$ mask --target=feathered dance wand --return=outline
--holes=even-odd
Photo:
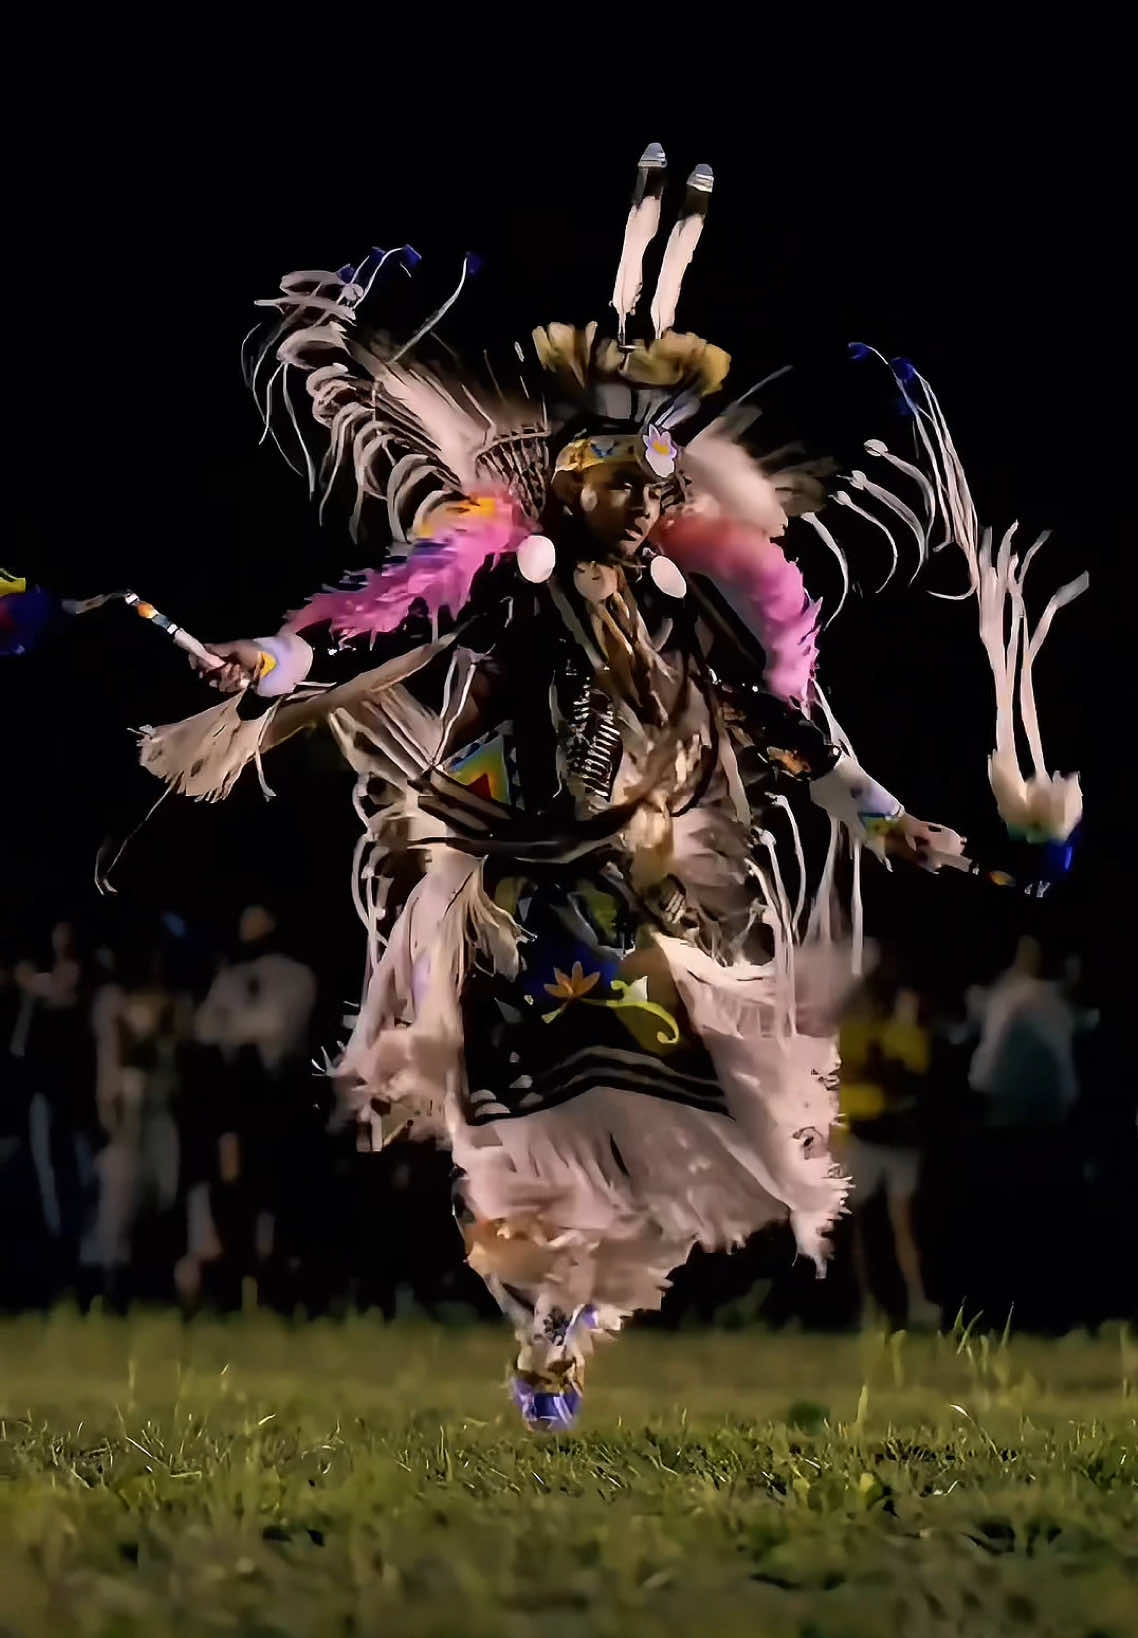
[[[310,646],[295,633],[255,638],[253,664],[242,656],[242,683],[217,705],[189,719],[157,729],[144,726],[140,731],[142,765],[175,789],[199,799],[216,800],[227,794],[250,758],[258,763],[261,742],[276,705],[306,679],[313,658]],[[133,591],[123,590],[82,600],[62,599],[13,575],[5,575],[0,583],[0,653],[26,654],[54,625],[117,602],[121,603],[162,632],[206,672],[217,672],[230,663]]]
[[[1089,577],[1085,572],[1057,589],[1032,629],[1026,607],[1024,585],[1030,564],[1049,536],[1044,531],[1021,556],[1014,548],[1015,523],[1004,534],[996,548],[991,529],[980,527],[976,506],[939,402],[927,380],[905,359],[886,360],[876,349],[856,343],[851,349],[855,358],[875,357],[889,368],[928,472],[895,455],[877,438],[865,443],[867,453],[886,462],[922,488],[927,510],[925,521],[857,472],[859,486],[889,503],[917,536],[921,564],[933,553],[955,545],[964,554],[969,582],[963,593],[932,593],[955,602],[975,598],[980,637],[993,677],[996,711],[994,745],[988,761],[989,780],[997,810],[1014,844],[1028,860],[1028,875],[1043,873],[1039,893],[1070,867],[1083,811],[1079,774],[1050,773],[1045,760],[1033,685],[1033,668],[1057,612],[1088,589]],[[969,862],[944,858],[941,863],[999,880],[1007,873],[988,871]],[[1030,755],[1030,772],[1023,771],[1018,744],[1021,734]],[[939,525],[944,538],[932,539]]]
[[[255,639],[256,659],[236,692],[194,718],[159,729],[139,729],[141,765],[165,782],[159,804],[172,789],[208,801],[226,795],[248,762],[255,761],[260,776],[260,747],[277,705],[303,681],[313,657],[307,644],[294,633]],[[228,661],[130,589],[83,599],[63,599],[17,575],[0,571],[0,655],[27,655],[49,633],[69,619],[119,602],[156,628],[207,672],[219,671]],[[108,876],[130,841],[154,811],[156,804],[122,842],[105,842],[96,861],[95,881],[101,892],[113,892]],[[264,794],[272,794],[261,775]]]
[[[1000,887],[1012,888],[1029,897],[1043,898],[1059,880],[1069,872],[1074,859],[1078,837],[1077,830],[1063,840],[1019,844],[1017,851],[1023,866],[1013,871],[958,855],[932,853],[931,857],[940,867],[960,871]]]
[[[1085,591],[1090,580],[1086,572],[1054,592],[1033,631],[1029,624],[1023,590],[1027,569],[1046,536],[1041,536],[1020,559],[1012,548],[1015,525],[1010,527],[994,552],[991,530],[985,529],[970,562],[979,610],[980,633],[993,675],[996,699],[995,744],[988,761],[989,781],[1000,817],[1023,863],[1012,884],[1017,886],[1025,873],[1030,879],[1025,890],[1040,898],[1071,866],[1084,811],[1079,774],[1049,773],[1045,762],[1033,685],[1033,665],[1057,611]],[[1021,729],[1031,757],[1030,772],[1022,771],[1017,743],[1017,728]],[[993,874],[974,868],[974,874]]]
[[[123,590],[79,600],[59,598],[45,588],[29,584],[25,578],[0,569],[0,654],[19,655],[29,653],[62,617],[82,615],[118,601],[165,634],[171,642],[195,659],[205,671],[213,671],[225,666],[225,660],[204,646],[198,639],[132,590]],[[259,666],[250,680],[256,693],[268,699],[281,694],[280,680],[272,676],[282,664],[282,655],[274,652],[274,639],[259,639]]]
[[[194,658],[207,670],[219,669],[225,662],[210,651],[197,639],[151,604],[141,599],[131,589],[96,596],[85,600],[61,600],[60,607],[65,614],[76,615],[94,611],[104,606],[118,601],[163,632],[175,645]]]

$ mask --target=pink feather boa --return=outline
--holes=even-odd
[[[488,494],[449,509],[448,525],[432,539],[416,544],[408,561],[380,571],[369,571],[353,586],[321,591],[287,621],[286,629],[295,632],[326,621],[337,635],[348,638],[393,632],[406,618],[413,604],[421,599],[434,619],[444,608],[456,616],[468,601],[475,576],[484,565],[515,551],[531,530],[509,498]]]
[[[686,572],[704,575],[718,584],[729,601],[758,637],[767,658],[763,681],[772,693],[789,702],[806,699],[816,663],[819,603],[809,600],[800,570],[762,529],[725,518],[687,513],[660,525],[652,539]]]

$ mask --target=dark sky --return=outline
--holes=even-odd
[[[940,392],[984,515],[1057,531],[1040,584],[1088,563],[1100,590],[1058,624],[1042,686],[1045,735],[1057,765],[1082,767],[1098,802],[1087,894],[1112,897],[1122,854],[1111,783],[1120,735],[1104,704],[1117,684],[1124,618],[1111,586],[1110,358],[1121,329],[1116,149],[1086,81],[1074,96],[1062,64],[1020,55],[1009,81],[979,50],[950,87],[930,76],[929,63],[871,80],[861,58],[758,65],[749,95],[723,89],[711,71],[717,45],[702,36],[698,96],[680,75],[623,74],[612,94],[595,56],[540,53],[509,73],[494,50],[448,74],[329,22],[321,37],[267,41],[247,72],[222,41],[165,37],[139,71],[103,37],[71,41],[64,61],[39,42],[24,63],[33,83],[11,183],[7,366],[16,456],[10,481],[17,517],[2,557],[74,596],[130,584],[208,640],[274,627],[285,607],[356,559],[342,532],[319,533],[299,482],[259,437],[237,362],[253,303],[294,267],[338,265],[377,245],[411,241],[444,287],[469,249],[485,264],[452,336],[507,340],[550,318],[604,317],[636,158],[646,140],[661,140],[679,174],[706,159],[718,177],[709,226],[686,288],[679,321],[730,348],[743,374],[797,360],[804,369],[787,397],[823,436],[882,433],[889,400],[880,385],[841,384],[838,361],[853,338],[913,357]],[[98,616],[31,662],[6,661],[0,691],[10,732],[3,820],[6,911],[20,920],[85,895],[97,842],[154,793],[133,773],[127,724],[185,714],[209,701],[158,637],[122,616]],[[832,691],[868,763],[920,811],[968,829],[986,824],[987,683],[971,619],[911,590],[845,614],[827,652]],[[347,789],[328,756],[305,746],[282,757],[279,800],[265,810],[252,790],[227,810],[163,811],[123,865],[123,893],[221,921],[254,888],[294,900],[310,934],[347,946]]]

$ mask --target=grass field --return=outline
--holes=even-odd
[[[763,1333],[631,1334],[594,1362],[581,1433],[547,1441],[523,1434],[502,1392],[508,1339],[491,1327],[462,1330],[357,1322],[293,1328],[259,1317],[184,1327],[170,1317],[123,1322],[64,1315],[0,1323],[0,1635],[401,1634],[510,1638],[699,1633],[720,1638],[918,1638],[925,1634],[1046,1634],[1125,1638],[1138,1633],[1138,1345],[1123,1336],[1001,1346],[981,1339],[817,1338]]]

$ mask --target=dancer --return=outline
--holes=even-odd
[[[787,1216],[802,1252],[819,1262],[848,1187],[828,1149],[835,1090],[833,915],[841,847],[852,856],[855,897],[862,849],[935,868],[963,857],[960,837],[917,819],[860,768],[815,678],[819,608],[778,542],[791,519],[838,550],[816,513],[827,497],[818,469],[749,454],[745,404],[707,416],[730,366],[722,349],[672,327],[682,279],[703,227],[713,176],[697,166],[666,246],[647,324],[638,319],[644,253],[660,225],[666,161],[655,144],[642,157],[613,296],[614,330],[552,324],[533,333],[548,400],[522,373],[483,381],[434,348],[433,332],[460,291],[401,339],[376,320],[388,273],[418,260],[408,249],[371,254],[361,266],[286,277],[247,365],[267,428],[329,506],[346,499],[356,540],[383,562],[340,589],[319,593],[274,636],[217,644],[193,661],[228,698],[197,718],[145,733],[142,762],[172,787],[201,800],[225,796],[245,767],[297,731],[326,721],[357,776],[356,900],[369,937],[360,1013],[334,1072],[356,1117],[378,1132],[440,1137],[452,1149],[467,1254],[517,1328],[514,1397],[530,1426],[555,1429],[575,1419],[590,1342],[655,1304],[694,1244],[723,1248]],[[830,817],[831,841],[821,876],[785,887],[774,833],[797,844],[793,813],[804,793]],[[313,647],[331,636],[345,648],[366,639],[382,662],[333,687],[312,682]],[[854,473],[864,518],[887,492]],[[936,425],[936,455],[956,457]]]

